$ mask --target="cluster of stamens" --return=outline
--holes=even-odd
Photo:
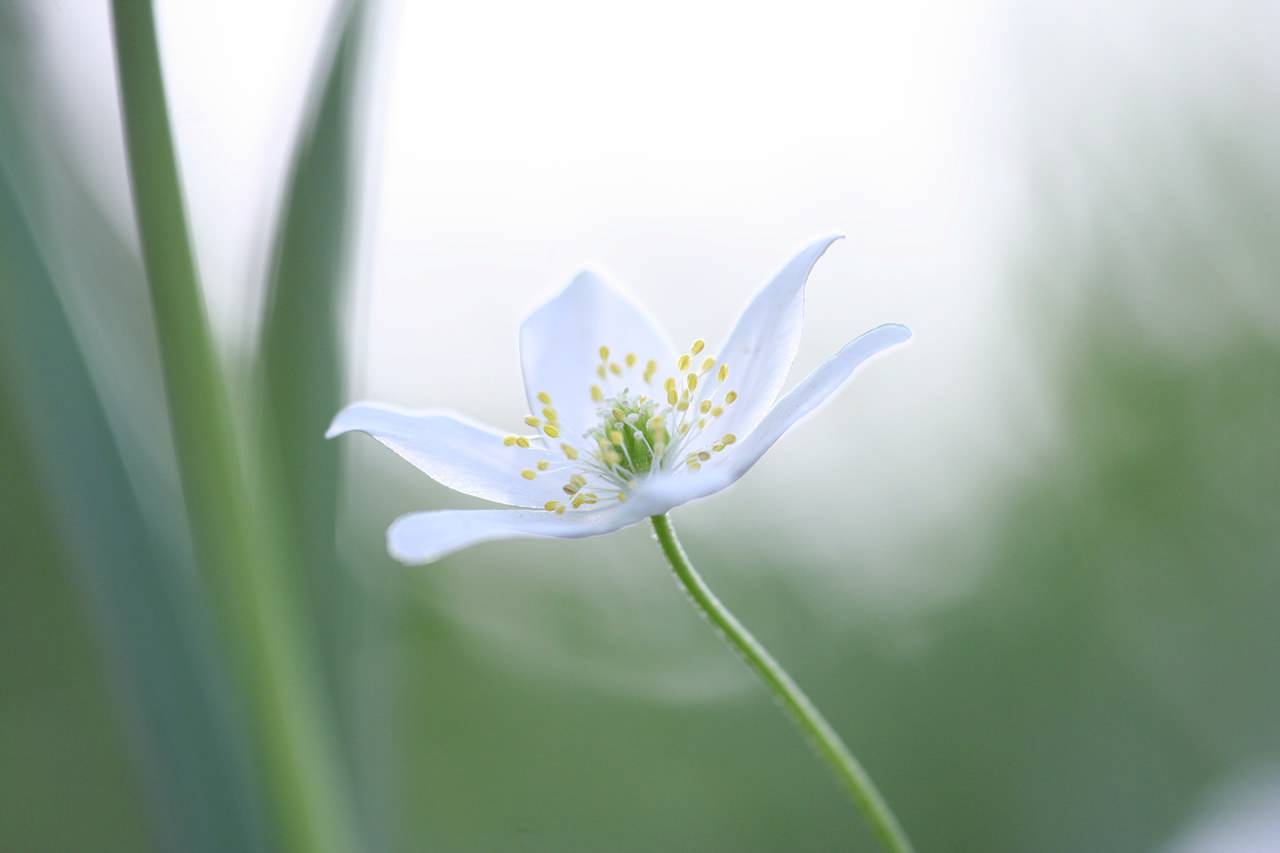
[[[505,446],[545,447],[553,458],[557,449],[564,459],[543,458],[520,474],[530,481],[545,473],[573,471],[562,488],[568,499],[547,501],[543,509],[557,513],[592,505],[608,497],[624,502],[643,476],[654,471],[697,471],[715,454],[735,443],[736,437],[728,432],[707,443],[703,433],[738,398],[735,390],[725,390],[730,366],[702,353],[706,342],[699,338],[677,360],[675,373],[656,386],[659,364],[650,358],[640,371],[640,357],[630,352],[619,360],[611,360],[608,346],[599,347],[600,361],[595,370],[599,382],[590,386],[591,400],[598,405],[599,422],[582,436],[562,436],[563,427],[549,393],[539,392],[540,415],[530,414],[523,422],[538,432],[531,435],[508,435],[502,440]],[[618,393],[608,394],[605,388],[616,387],[629,377],[639,379],[638,386],[650,393],[637,393],[627,384]]]

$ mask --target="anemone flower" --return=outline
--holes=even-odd
[[[365,431],[438,482],[452,489],[513,508],[424,512],[401,516],[388,530],[388,551],[401,562],[422,565],[476,543],[518,537],[580,538],[608,533],[725,489],[745,474],[789,429],[828,400],[868,359],[909,340],[911,332],[897,323],[878,326],[853,340],[778,400],[799,343],[805,282],[814,264],[836,238],[828,238],[805,248],[750,300],[715,356],[701,338],[679,354],[636,301],[588,270],[526,319],[520,330],[520,353],[529,410],[522,433],[504,433],[446,410],[409,411],[378,403],[354,403],[338,413],[326,436]]]
[[[685,590],[788,712],[865,817],[886,851],[912,853],[911,844],[879,791],[840,737],[781,666],[712,593],[683,552],[667,513],[673,508],[724,489],[742,477],[792,426],[823,404],[870,358],[910,339],[911,333],[902,325],[884,324],[853,340],[779,399],[800,338],[804,284],[815,262],[834,240],[827,238],[801,251],[747,304],[716,356],[700,338],[678,354],[638,304],[591,272],[584,272],[527,318],[520,331],[520,349],[529,413],[521,433],[503,433],[447,411],[411,412],[380,404],[356,403],[339,413],[327,433],[330,437],[353,430],[366,432],[445,486],[513,508],[424,512],[402,516],[387,530],[390,554],[408,564],[428,563],[475,543],[517,537],[577,538],[604,534],[650,518],[660,546]]]

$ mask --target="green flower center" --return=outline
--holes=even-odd
[[[523,422],[539,432],[533,435],[507,435],[502,444],[524,448],[546,447],[550,456],[521,471],[521,476],[531,481],[543,474],[570,473],[562,489],[568,501],[549,500],[543,508],[558,513],[593,505],[605,497],[625,501],[643,477],[658,472],[697,472],[705,462],[737,441],[735,435],[726,433],[709,440],[706,431],[739,396],[727,384],[729,365],[702,354],[706,343],[699,338],[676,360],[676,371],[659,384],[657,361],[642,362],[635,352],[613,361],[608,346],[599,347],[600,361],[595,370],[598,381],[589,387],[591,400],[597,404],[598,423],[580,436],[562,435],[563,427],[550,395],[540,391],[541,416],[529,414]]]

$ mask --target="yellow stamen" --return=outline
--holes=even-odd
[[[537,476],[536,472],[530,469],[525,469],[520,472],[522,477],[528,480],[533,480]]]
[[[537,428],[541,426],[541,420],[535,416],[529,415],[524,418],[524,423],[531,427]]]
[[[549,461],[544,459],[537,462],[536,466],[539,471],[546,471],[550,465]]]
[[[630,368],[634,367],[638,360],[638,356],[634,353],[629,353],[626,355],[625,362],[627,367]]]
[[[707,372],[714,366],[715,362],[714,358],[707,358],[703,363],[701,369],[703,373]]]
[[[561,446],[563,452],[566,457],[571,460],[576,460],[579,456],[579,451],[574,447],[566,443],[562,443]]]
[[[728,371],[728,364],[722,364],[718,372],[718,377],[721,382],[725,381],[727,379]]]
[[[537,398],[539,401],[545,405],[551,405],[551,397],[547,392],[543,391],[538,393]]]
[[[558,501],[553,500],[545,502],[544,509],[550,512],[554,512],[562,508],[563,504]]]
[[[599,353],[601,361],[607,361],[609,356],[610,351],[607,346],[601,346],[599,349]]]
[[[518,441],[518,436],[514,435],[508,435],[503,438],[503,444],[508,447],[516,445]]]
[[[732,391],[727,392],[724,399],[724,402],[726,405],[731,404],[736,400],[738,396],[736,391],[730,390]]]
[[[705,400],[700,404],[699,409],[700,413],[707,414],[712,409],[712,404],[710,400]]]
[[[608,436],[611,442],[615,445],[621,446],[624,441],[624,436],[620,430],[615,429],[608,432]]]
[[[592,384],[591,389],[591,395],[593,402],[598,403],[604,401],[604,394],[599,385]]]
[[[697,374],[690,373],[687,377],[687,383],[690,390],[696,389],[697,385]]]
[[[615,375],[621,375],[622,371],[621,367],[618,363],[614,362],[609,364],[609,370]]]
[[[722,437],[721,441],[726,445],[730,445],[736,442],[736,436],[733,434],[727,434]]]
[[[619,492],[617,496],[618,501],[626,503],[627,497],[626,493]]]
[[[559,429],[553,425],[549,424],[543,427],[543,431],[549,438],[557,438],[559,435]]]
[[[548,422],[554,423],[558,421],[558,414],[556,410],[549,406],[547,406],[542,409],[542,413]]]
[[[702,339],[696,339],[691,346],[690,351],[693,355],[697,355],[705,348],[705,341]]]
[[[678,370],[683,371],[687,370],[691,361],[691,357],[687,354],[682,354],[679,358],[677,364]]]
[[[528,438],[524,436],[519,436],[516,440],[517,445],[523,448],[530,448],[530,443]]]

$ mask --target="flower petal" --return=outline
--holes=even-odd
[[[800,252],[751,300],[735,323],[718,357],[729,366],[727,387],[737,391],[738,399],[722,418],[725,433],[748,434],[769,409],[783,385],[798,348],[802,328],[804,284],[815,262],[838,237],[831,237],[816,242]]]
[[[620,391],[625,385],[637,390],[643,384],[642,375],[649,359],[656,360],[663,371],[670,371],[674,362],[673,347],[636,302],[589,270],[577,275],[563,291],[535,311],[523,322],[520,332],[521,359],[530,410],[537,416],[545,405],[537,399],[540,392],[548,393],[558,414],[563,434],[575,441],[597,421],[597,404],[591,399],[591,385],[599,384],[606,395]],[[606,378],[597,377],[597,369],[602,365],[600,347],[609,347],[610,361],[618,365],[618,374],[606,370]],[[636,354],[635,365],[626,368],[627,354]]]
[[[521,537],[582,538],[608,533],[635,523],[646,517],[644,512],[620,503],[602,510],[559,514],[542,511],[500,510],[451,510],[410,514],[398,518],[387,531],[388,551],[394,559],[409,565],[431,563],[449,554],[478,543]]]
[[[816,369],[777,403],[760,422],[757,428],[723,453],[720,458],[706,464],[699,475],[706,475],[704,483],[700,477],[698,497],[709,495],[726,487],[741,477],[796,423],[822,405],[849,380],[858,368],[874,357],[911,339],[911,331],[903,325],[886,324],[866,332],[845,346],[835,355]]]
[[[555,455],[541,447],[504,446],[504,434],[451,412],[435,410],[414,412],[376,403],[357,403],[346,407],[337,415],[326,433],[327,439],[351,431],[364,431],[440,483],[458,491],[488,500],[515,506],[541,507],[549,500],[564,497],[560,492],[563,481],[553,476],[541,475],[529,480],[521,476],[521,470],[537,471],[539,461],[553,459]]]

